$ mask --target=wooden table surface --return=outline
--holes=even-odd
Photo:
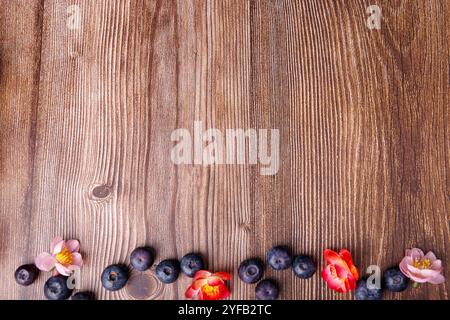
[[[238,282],[236,269],[242,259],[263,255],[274,244],[288,244],[294,252],[312,255],[322,269],[324,248],[349,248],[361,270],[372,264],[385,268],[399,263],[406,248],[415,247],[434,251],[450,272],[449,237],[449,1],[382,1],[302,1],[210,1],[190,0],[168,1],[118,0],[114,1],[0,0],[0,299],[43,299],[42,287],[48,275],[42,273],[36,283],[26,289],[15,284],[13,274],[18,265],[31,262],[38,253],[49,250],[50,241],[55,235],[79,239],[86,262],[81,272],[82,288],[94,291],[100,299],[181,299],[190,280],[182,276],[174,285],[159,285],[151,271],[144,275],[148,282],[110,294],[101,288],[100,273],[108,264],[127,261],[132,248],[145,244],[155,247],[158,261],[195,251],[203,253],[211,270],[233,272],[232,297],[236,299],[254,299],[254,286]],[[258,165],[174,165],[169,156],[173,146],[170,135],[177,128],[193,129],[194,121],[202,121],[205,128],[277,128],[280,133],[280,166],[277,175],[261,176]],[[295,279],[291,271],[279,272],[267,270],[266,275],[281,282],[281,299],[353,299],[351,294],[337,294],[327,288],[319,273],[309,280]],[[441,285],[426,285],[397,294],[386,294],[387,299],[449,299],[449,282]],[[374,2],[382,9],[381,30],[368,29],[366,8]],[[74,29],[70,4],[80,9],[80,24]]]

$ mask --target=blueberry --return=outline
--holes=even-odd
[[[156,275],[158,279],[162,282],[167,284],[172,283],[176,281],[179,275],[180,269],[180,264],[178,260],[174,259],[166,259],[168,260],[164,260],[157,265],[156,270]]]
[[[109,266],[102,272],[101,279],[102,284],[105,289],[111,291],[116,291],[122,289],[126,284],[128,280],[129,275],[129,271],[127,267],[123,265],[119,264],[114,264]]]
[[[67,283],[68,277],[60,275],[56,275],[58,276],[53,276],[49,278],[46,282],[44,286],[44,293],[45,297],[49,300],[65,300],[69,298],[72,293],[72,289],[68,289]]]
[[[408,278],[402,273],[398,267],[394,267],[385,271],[383,275],[383,283],[385,288],[390,291],[395,292],[399,292],[404,291],[407,287],[409,282],[409,278]]]
[[[16,282],[21,285],[26,286],[32,284],[37,277],[39,273],[39,271],[35,265],[33,264],[26,264],[28,265],[23,265],[16,269],[15,274],[14,274]]]
[[[192,253],[185,255],[181,260],[181,264],[180,262],[182,272],[189,277],[194,277],[197,271],[204,269],[204,264],[202,259],[199,255]]]
[[[279,290],[277,283],[275,281],[268,279],[259,282],[255,290],[257,300],[275,300],[278,298]]]
[[[141,271],[145,271],[149,269],[152,265],[154,261],[154,257],[152,249],[148,247],[140,247],[133,250],[130,256],[130,260],[131,264],[136,270]]]
[[[293,271],[296,276],[303,279],[310,278],[316,272],[316,268],[314,263],[312,259],[308,256],[303,255],[299,255],[294,259],[293,266]]]
[[[252,258],[254,259],[248,259],[242,262],[239,267],[238,272],[238,274],[241,280],[245,283],[251,284],[254,283],[258,282],[262,277],[264,268],[262,263],[260,259]]]
[[[366,279],[362,279],[357,283],[357,287],[355,293],[355,300],[381,300],[382,296],[382,290],[380,287],[379,289],[375,288],[368,288]]]
[[[95,296],[94,295],[92,292],[79,292],[75,294],[71,297],[71,300],[95,300]]]
[[[273,269],[278,270],[282,270],[286,269],[290,267],[292,263],[292,259],[290,254],[288,248],[283,246],[276,246],[269,250],[268,254],[267,255],[267,261],[268,263]]]

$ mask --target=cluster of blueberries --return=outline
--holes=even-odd
[[[61,275],[56,275],[49,278],[46,282],[44,286],[44,293],[45,297],[49,300],[65,300],[71,297],[71,300],[94,300],[95,298],[94,293],[85,291],[75,293],[77,294],[72,295],[73,291],[68,285],[69,278],[65,276]],[[16,269],[15,274],[15,279],[17,283],[23,286],[28,286],[32,284],[37,278],[39,274],[39,271],[35,265],[36,264],[27,264],[23,265]]]
[[[267,254],[267,263],[275,270],[284,270],[292,267],[293,272],[298,278],[305,279],[312,277],[317,270],[313,261],[309,256],[299,255],[292,259],[287,247],[281,246],[276,246],[269,250]],[[381,300],[383,289],[393,292],[399,292],[403,291],[408,287],[409,279],[402,273],[398,267],[394,267],[386,270],[383,275],[382,280],[382,287],[378,288],[368,284],[367,278],[363,278],[357,283],[357,287],[355,291],[355,300]],[[279,288],[275,280],[268,279],[259,281],[262,278],[264,266],[261,260],[257,259],[249,259],[242,262],[239,268],[238,273],[240,278],[243,282],[252,284],[260,281],[255,288],[256,298],[260,300],[272,300],[277,299],[279,292]]]
[[[398,267],[393,267],[388,269],[383,273],[382,284],[382,288],[377,288],[373,286],[368,286],[367,279],[363,278],[357,283],[357,287],[355,291],[355,300],[381,300],[382,296],[383,288],[389,291],[394,292],[401,292],[407,289],[409,282],[409,278],[402,273]]]
[[[259,258],[251,258],[243,261],[240,265],[238,271],[239,278],[246,284],[256,284],[255,293],[257,300],[274,300],[278,298],[279,292],[279,287],[276,281],[272,279],[262,279],[264,271],[264,264]],[[298,278],[305,279],[312,277],[317,270],[311,257],[304,255],[299,255],[293,258],[286,246],[275,246],[267,252],[267,264],[275,270],[285,270],[292,267],[293,272]],[[155,273],[158,279],[165,284],[170,284],[177,280],[181,272],[190,277],[194,277],[197,271],[204,269],[204,262],[200,255],[193,253],[189,253],[180,260],[174,259],[167,259],[162,261],[156,266]],[[68,276],[56,275],[49,278],[44,285],[44,296],[50,300],[65,300],[71,297],[71,300],[95,300],[94,293],[84,291],[72,295],[73,291],[68,285]],[[101,275],[101,281],[104,288],[110,291],[116,291],[122,289],[128,282],[130,271],[127,265],[121,264],[112,264],[104,269]],[[393,292],[402,292],[408,287],[409,279],[395,266],[385,271],[383,275],[383,288]],[[137,270],[143,272],[152,267],[155,255],[153,249],[149,247],[140,247],[133,250],[130,256],[130,262],[132,267]],[[25,286],[31,285],[39,275],[39,271],[34,264],[27,264],[19,267],[15,272],[16,283]],[[364,277],[358,283],[355,294],[355,300],[380,300],[382,296],[382,289],[370,287]]]
[[[199,255],[194,253],[190,253],[182,257],[181,261],[174,259],[167,259],[162,261],[156,266],[155,273],[158,279],[162,282],[168,284],[175,282],[178,278],[181,272],[190,277],[194,277],[195,273],[204,268],[204,263],[202,257]],[[114,264],[109,266],[102,272],[101,279],[102,284],[105,289],[111,291],[121,290],[127,283],[129,274],[129,270],[127,266],[122,264]],[[154,250],[149,247],[141,247],[134,249],[130,256],[130,262],[134,269],[142,272],[147,270],[154,264]]]
[[[238,271],[239,278],[244,282],[250,284],[258,283],[255,290],[256,298],[260,300],[272,300],[277,299],[279,292],[278,284],[273,279],[267,279],[260,281],[263,275],[264,269],[264,264],[260,259],[256,258],[244,260],[240,265]],[[194,277],[197,271],[204,269],[204,263],[200,255],[194,253],[190,253],[182,257],[181,261],[174,259],[167,259],[162,261],[156,266],[155,273],[158,279],[165,284],[169,284],[174,282],[178,279],[180,272],[189,277]],[[294,274],[300,278],[306,279],[312,276],[316,270],[314,263],[310,257],[303,255],[296,256],[293,262],[288,249],[283,246],[277,246],[268,251],[267,257],[267,262],[274,270],[283,270],[292,267]],[[126,265],[114,264],[107,267],[103,272],[101,276],[102,285],[106,290],[114,291],[122,289],[127,284],[129,271]],[[132,267],[139,271],[146,271],[154,264],[154,252],[152,248],[146,247],[141,247],[136,249],[131,253],[130,260]]]
[[[279,292],[279,287],[276,281],[272,279],[267,279],[261,280],[262,276],[263,276],[264,266],[263,262],[257,258],[244,260],[240,265],[238,271],[239,278],[244,282],[250,284],[258,283],[255,289],[255,295],[258,300],[274,300],[278,298]],[[305,279],[312,277],[316,271],[316,267],[311,257],[304,255],[299,255],[294,258],[292,258],[288,248],[284,246],[275,246],[268,251],[267,256],[267,262],[269,266],[275,270],[285,270],[292,267],[293,272],[298,278]]]
[[[186,275],[190,277],[194,277],[195,273],[203,268],[204,264],[200,255],[192,253],[186,255],[179,261],[175,259],[169,259],[161,261],[156,267],[156,276],[162,282],[168,284],[176,281],[181,271]],[[71,298],[71,300],[94,300],[95,296],[92,292],[82,291],[72,295],[73,291],[68,284],[69,277],[61,275],[56,275],[49,278],[44,285],[44,295],[49,300],[65,300]],[[101,283],[106,290],[115,291],[122,289],[126,284],[129,278],[130,271],[127,265],[121,264],[114,264],[105,268],[101,275]],[[130,262],[132,267],[139,271],[146,271],[154,264],[154,250],[149,247],[140,247],[133,250],[130,256]],[[15,279],[18,284],[25,286],[31,285],[38,277],[39,271],[34,264],[27,264],[19,267],[15,272]]]

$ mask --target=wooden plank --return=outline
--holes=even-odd
[[[32,3],[16,1],[2,1],[0,3],[0,183],[0,270],[0,281],[1,285],[0,299],[17,299],[28,297],[27,290],[15,285],[13,276],[15,268],[19,265],[32,262],[34,252],[31,251],[31,243],[38,229],[30,223],[34,214],[33,194],[36,183],[34,172],[37,166],[35,157],[37,129],[36,120],[38,110],[42,17],[42,4],[39,0]]]
[[[381,30],[369,30],[366,25],[368,1],[146,1],[142,0],[104,1],[31,1],[26,7],[22,1],[0,1],[0,211],[1,251],[0,298],[43,299],[42,289],[46,274],[28,289],[18,288],[11,276],[17,266],[47,249],[53,235],[80,239],[86,260],[81,275],[81,288],[94,291],[100,299],[181,299],[190,280],[183,277],[172,286],[158,283],[152,273],[146,273],[148,288],[138,284],[112,294],[101,288],[100,273],[109,263],[126,262],[133,247],[145,244],[156,247],[157,259],[178,258],[191,251],[201,252],[212,270],[228,270],[235,276],[232,285],[234,299],[254,299],[254,287],[236,280],[239,261],[252,256],[264,257],[266,251],[275,244],[288,244],[294,253],[311,254],[322,268],[324,248],[349,248],[361,270],[374,263],[384,268],[399,262],[406,248],[414,246],[433,251],[449,266],[448,179],[448,4],[444,1],[380,1],[383,17]],[[194,121],[201,121],[205,129],[280,129],[280,168],[275,176],[262,176],[259,165],[176,166],[170,161],[172,131],[180,127],[194,131]],[[266,271],[266,275],[281,282],[281,299],[351,299],[353,295],[339,295],[327,289],[319,274],[308,280],[295,279],[291,272]],[[390,299],[449,299],[449,286],[445,284],[386,296]],[[67,27],[67,8],[72,4],[80,7],[80,29]]]

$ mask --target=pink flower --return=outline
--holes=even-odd
[[[434,284],[440,284],[445,282],[445,277],[441,274],[443,269],[441,260],[438,260],[433,252],[428,252],[425,256],[423,251],[417,248],[413,248],[406,251],[405,257],[402,260],[399,266],[402,273],[417,283],[424,283],[428,282]]]
[[[35,264],[38,269],[48,272],[56,268],[56,272],[65,276],[70,276],[73,271],[78,269],[82,266],[83,262],[81,254],[79,252],[80,245],[78,240],[64,240],[60,237],[55,237],[51,243],[50,253],[45,252],[38,255],[35,259]]]

